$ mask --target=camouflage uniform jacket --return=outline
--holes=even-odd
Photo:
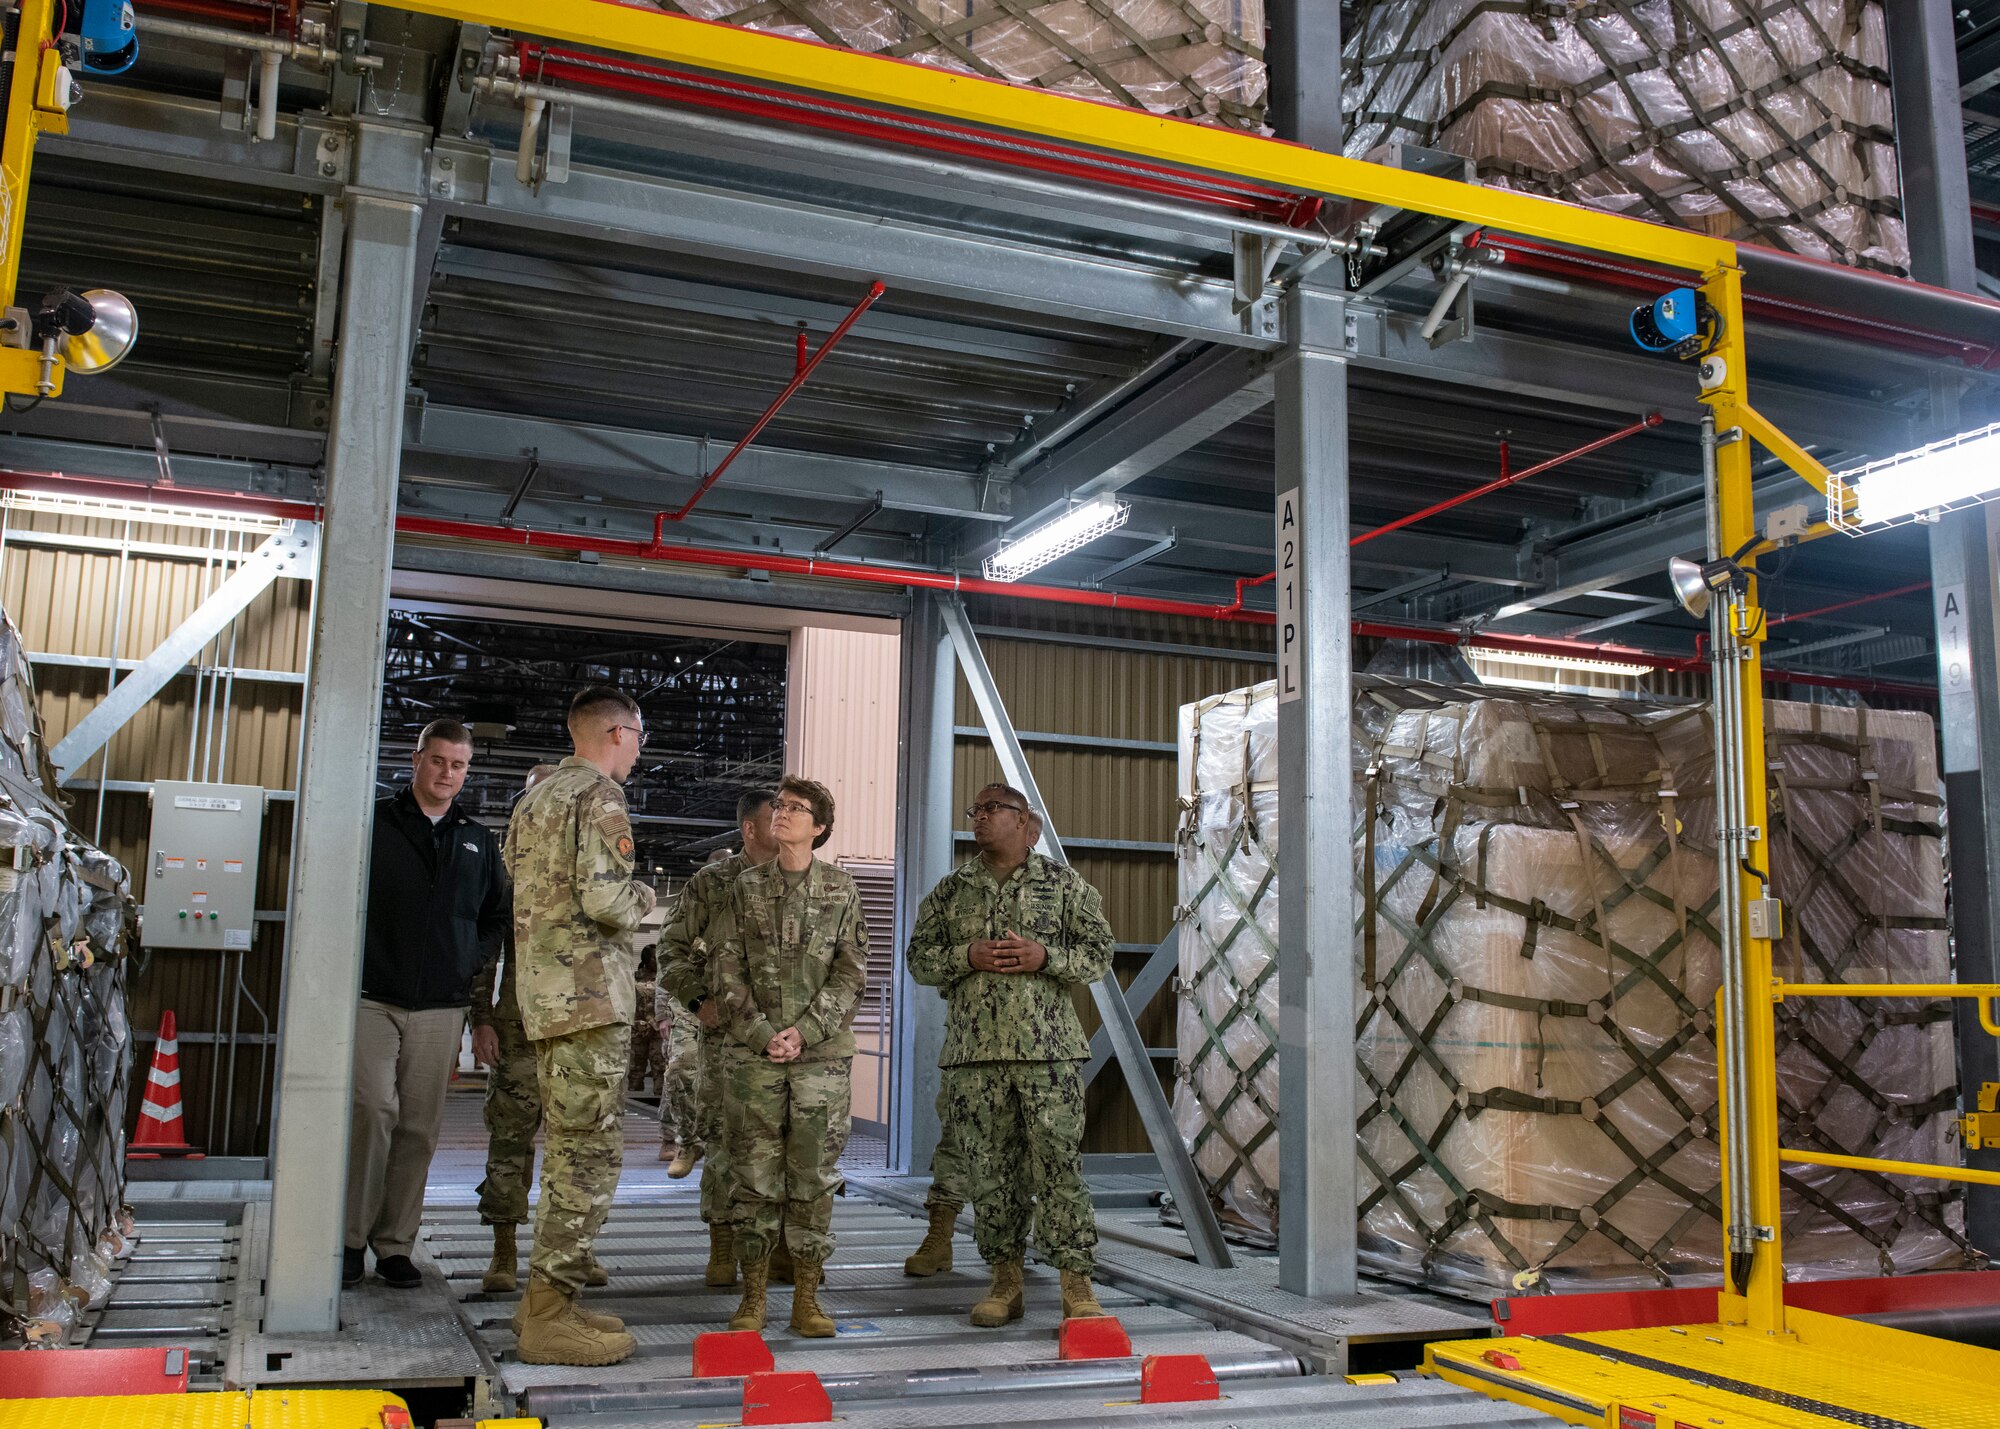
[[[1088,1043],[1070,996],[1071,987],[1099,980],[1111,966],[1114,944],[1098,891],[1074,871],[1031,850],[1025,863],[1001,883],[980,856],[973,858],[942,880],[923,901],[906,958],[915,981],[940,988],[948,1003],[947,1029],[939,1065],[949,1067],[981,1062],[1083,1060],[1089,1056]],[[1035,974],[979,972],[969,964],[970,943],[1005,936],[1011,930],[1046,947],[1047,964]]]
[[[588,761],[572,755],[516,804],[506,839],[507,868],[513,882],[518,1001],[528,1038],[542,1040],[634,1020],[637,960],[632,934],[655,903],[651,888],[633,879],[633,842],[622,790]]]
[[[688,1009],[714,993],[714,958],[720,947],[711,936],[728,905],[734,882],[750,864],[741,852],[698,869],[679,894],[659,944],[660,977],[654,1014],[656,1022],[667,1019],[669,999]]]
[[[777,861],[747,868],[735,879],[721,932],[715,975],[716,991],[723,1004],[724,1026],[732,1040],[761,1055],[777,1032],[796,1027],[803,1037],[802,1062],[830,1061],[854,1055],[851,1025],[866,980],[867,936],[858,890],[849,874],[815,858],[798,890],[789,892]]]

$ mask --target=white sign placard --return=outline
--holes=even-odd
[[[238,798],[230,798],[211,796],[199,796],[177,795],[174,800],[174,807],[181,809],[239,812],[242,808],[242,800]]]
[[[1294,488],[1279,494],[1276,508],[1277,600],[1277,695],[1280,705],[1303,696],[1302,657],[1304,630],[1301,582],[1303,560],[1299,489]]]
[[[1971,694],[1973,690],[1968,626],[1965,609],[1965,586],[1961,583],[1939,585],[1934,591],[1941,697]]]

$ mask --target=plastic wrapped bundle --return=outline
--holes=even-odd
[[[1721,1247],[1713,1011],[1718,978],[1711,728],[1704,709],[1556,697],[1522,699],[1364,679],[1356,685],[1356,874],[1363,896],[1356,946],[1361,1247],[1374,1268],[1440,1287],[1487,1294],[1546,1282],[1611,1287],[1715,1275]],[[1274,1230],[1278,1215],[1276,703],[1267,684],[1182,709],[1180,1127],[1216,1199],[1229,1217]],[[1774,889],[1791,911],[1779,966],[1804,981],[1948,981],[1932,726],[1924,715],[1768,704]],[[1788,1144],[1843,1154],[1950,1162],[1956,1093],[1948,1006],[1809,1000],[1779,1009],[1779,1088]],[[1960,1198],[1867,1176],[1790,1167],[1786,1180],[1787,1264],[1806,1275],[1889,1273],[1966,1262]]]
[[[1265,25],[1263,0],[763,0],[652,0],[657,9],[724,22],[1170,115],[1255,130],[1263,123],[1267,79],[1262,47]]]
[[[46,773],[31,683],[15,627],[0,614],[0,1267],[8,1290],[3,1310],[32,1343],[61,1343],[81,1310],[108,1295],[110,1264],[124,1252],[129,1219],[123,1205],[125,1123],[133,1046],[125,1009],[124,963],[134,913],[125,869],[70,829]]]
[[[1466,155],[1488,182],[1849,264],[1905,273],[1908,262],[1893,137],[1886,40],[1880,0],[1642,0],[1628,4],[1491,5],[1478,0],[1363,0],[1346,32],[1343,101],[1348,113],[1348,153],[1361,156],[1388,142],[1405,142]]]

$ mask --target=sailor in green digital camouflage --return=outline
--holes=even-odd
[[[578,1299],[592,1256],[592,1245],[615,1193],[622,1161],[621,1114],[636,996],[633,934],[655,903],[652,888],[634,878],[634,841],[622,791],[646,736],[636,702],[615,689],[593,685],[572,699],[567,722],[575,753],[517,803],[507,835],[507,864],[515,889],[516,994],[526,1035],[534,1045],[546,1138],[530,1280],[514,1322],[522,1361],[590,1366],[617,1363],[632,1354],[636,1343],[615,1317],[584,1311]]]
[[[979,854],[939,882],[922,903],[906,956],[913,979],[940,989],[948,1004],[946,1039],[941,1055],[940,1119],[954,1133],[974,1211],[974,1242],[992,1269],[992,1286],[971,1314],[974,1325],[996,1327],[1023,1315],[1023,1267],[1031,1225],[1040,1250],[1061,1272],[1064,1317],[1102,1315],[1091,1285],[1097,1231],[1080,1159],[1085,1115],[1081,1068],[1089,1049],[1070,994],[1102,977],[1111,965],[1114,943],[1097,891],[1072,870],[1033,851],[1042,823],[1020,791],[998,783],[981,790],[968,812]]]
[[[688,881],[676,899],[660,942],[657,1021],[679,1012],[691,1016],[700,1030],[700,1057],[695,1100],[704,1153],[699,1213],[709,1229],[710,1255],[704,1280],[718,1289],[736,1284],[736,1261],[731,1213],[731,1182],[727,1141],[722,1122],[727,1034],[722,1029],[722,1003],[714,997],[715,934],[726,914],[734,883],[744,869],[771,861],[779,853],[772,831],[774,793],[761,789],[741,794],[735,807],[742,850],[714,858]]]
[[[790,1329],[803,1337],[832,1337],[836,1325],[816,1302],[824,1264],[834,1248],[831,1200],[844,1184],[836,1165],[848,1138],[851,1116],[852,1021],[866,980],[867,937],[858,890],[849,874],[811,856],[834,828],[834,800],[822,784],[788,776],[778,788],[772,827],[780,851],[772,862],[744,870],[735,881],[720,940],[714,981],[729,1036],[725,1124],[731,1163],[736,1249],[743,1276],[743,1296],[730,1330],[762,1330],[770,1257],[779,1234],[789,1243],[795,1268]]]

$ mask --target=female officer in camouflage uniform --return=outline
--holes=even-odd
[[[728,1037],[724,1122],[733,1175],[732,1216],[744,1283],[742,1300],[730,1330],[762,1330],[770,1260],[778,1235],[786,1237],[795,1266],[791,1329],[803,1337],[830,1337],[836,1327],[815,1300],[824,1264],[832,1250],[831,1199],[843,1183],[836,1167],[851,1128],[852,1021],[866,978],[867,937],[858,891],[848,874],[811,856],[831,835],[835,802],[823,784],[787,776],[778,789],[772,828],[779,850],[776,860],[744,870],[733,885],[716,971],[716,988]]]

